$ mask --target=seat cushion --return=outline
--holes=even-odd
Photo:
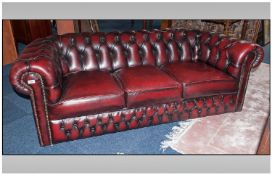
[[[61,98],[59,102],[53,105],[49,105],[49,109],[50,113],[53,117],[63,116],[64,117],[74,116],[78,116],[86,114],[110,111],[116,109],[120,109],[125,106],[124,93],[114,78],[110,73],[101,71],[82,71],[77,73],[71,74],[64,79],[63,88],[63,93]]]
[[[161,69],[166,72],[177,80],[183,87],[183,98],[191,98],[205,96],[213,95],[223,93],[234,92],[238,91],[238,84],[236,79],[225,73],[204,63],[200,62],[182,62],[178,63],[174,63],[166,65]]]
[[[181,87],[178,82],[177,82],[165,73],[158,68],[153,66],[136,66],[138,67],[133,67],[121,69],[115,73],[116,76],[120,81],[126,94],[126,101],[127,107],[141,106],[149,104],[162,103],[179,100],[181,99]]]

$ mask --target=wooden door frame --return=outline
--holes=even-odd
[[[3,65],[12,63],[16,60],[18,56],[15,42],[12,28],[10,20],[4,20],[2,21],[3,27]]]

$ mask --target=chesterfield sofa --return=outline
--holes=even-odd
[[[126,130],[193,118],[232,112],[241,111],[243,104],[249,76],[251,70],[256,69],[263,59],[264,54],[262,48],[255,44],[227,37],[220,34],[196,31],[188,31],[181,29],[167,29],[165,30],[140,31],[101,33],[89,33],[67,34],[59,36],[52,36],[36,40],[27,46],[12,67],[10,73],[10,82],[17,92],[30,96],[39,140],[41,146],[51,145],[60,142]]]

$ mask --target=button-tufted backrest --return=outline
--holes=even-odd
[[[135,32],[136,31],[126,32],[112,32],[107,34],[103,33],[92,33],[66,34],[58,37],[57,43],[60,50],[60,59],[62,66],[63,75],[73,72],[89,70],[102,70],[112,72],[120,68],[137,66],[142,65],[148,65],[161,66],[170,63],[181,61],[202,61],[228,73],[233,76],[238,78],[239,74],[239,68],[241,65],[241,61],[231,57],[232,54],[228,53],[228,48],[237,41],[224,36],[207,32],[193,31],[188,31],[181,29],[167,29],[165,30],[158,30],[148,31],[144,30]]]

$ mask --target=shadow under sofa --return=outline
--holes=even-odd
[[[12,67],[10,74],[10,81],[16,91],[30,96],[39,140],[42,146],[50,145],[55,143],[120,131],[193,118],[230,112],[241,111],[246,90],[248,79],[251,69],[256,69],[263,59],[263,49],[255,44],[227,37],[220,34],[196,31],[188,31],[181,29],[169,29],[165,30],[140,31],[101,33],[82,33],[53,36],[36,40],[27,46]]]

